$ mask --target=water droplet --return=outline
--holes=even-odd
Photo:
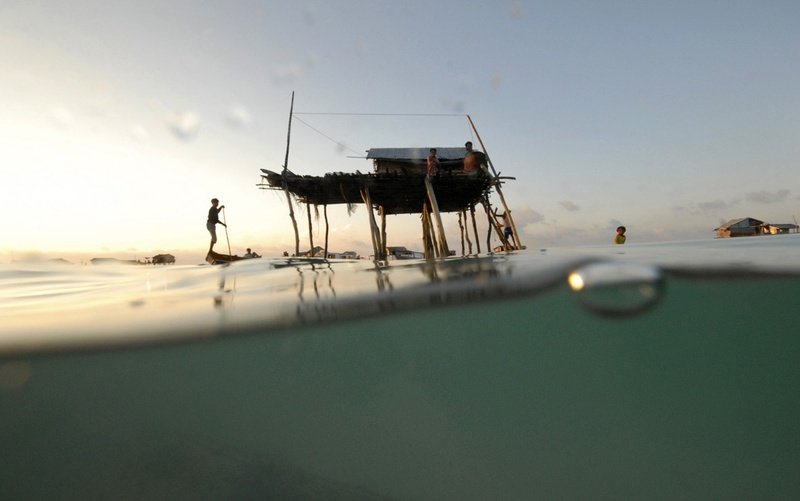
[[[594,313],[605,316],[626,316],[641,313],[655,306],[663,295],[664,287],[664,279],[661,270],[657,267],[639,264],[608,262],[589,264],[573,271],[568,277],[568,284],[575,293],[581,305]]]

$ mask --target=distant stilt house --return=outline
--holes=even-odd
[[[448,247],[439,213],[458,213],[463,240],[469,241],[470,254],[472,248],[467,221],[471,216],[475,245],[480,253],[479,237],[475,223],[475,205],[482,205],[491,225],[508,250],[521,247],[514,231],[515,241],[506,241],[489,201],[490,190],[494,188],[499,193],[499,178],[490,174],[487,167],[465,170],[465,158],[471,158],[464,147],[438,147],[439,173],[433,177],[426,176],[429,147],[415,148],[371,148],[365,157],[373,161],[374,171],[370,173],[329,173],[322,176],[298,175],[290,171],[275,172],[263,169],[260,187],[287,191],[294,196],[295,200],[308,205],[309,229],[311,224],[311,206],[324,206],[339,204],[364,204],[368,210],[374,254],[377,260],[384,260],[393,254],[386,237],[386,215],[421,214],[423,229],[423,243],[425,257],[445,257],[455,254]],[[314,246],[311,255],[326,256],[327,238],[324,246]],[[482,158],[486,158],[482,152],[474,152]]]
[[[487,238],[487,251],[493,230],[502,243],[505,251],[523,249],[512,215],[501,190],[502,179],[515,179],[500,176],[491,161],[471,117],[466,117],[483,151],[473,150],[471,140],[462,147],[436,147],[437,168],[428,173],[427,157],[434,149],[430,146],[411,148],[371,148],[365,157],[372,160],[374,169],[372,173],[329,173],[322,176],[297,175],[288,169],[289,150],[294,104],[294,93],[292,93],[285,163],[281,173],[262,169],[260,188],[285,191],[295,235],[295,254],[300,255],[299,232],[294,209],[295,203],[306,204],[310,254],[318,255],[313,240],[311,205],[317,214],[321,205],[325,224],[325,235],[322,256],[328,255],[328,205],[347,204],[349,213],[352,206],[363,203],[367,210],[374,261],[386,261],[390,254],[387,239],[386,216],[400,214],[419,214],[422,225],[422,242],[425,258],[444,258],[455,254],[449,249],[441,214],[449,212],[458,213],[462,255],[474,254],[468,221],[470,218],[477,254],[481,253],[476,221],[476,205],[480,204],[485,211],[490,229]],[[495,191],[504,210],[502,215],[491,208],[490,191]],[[503,229],[504,224],[508,225],[510,236]]]
[[[772,235],[797,232],[798,228],[798,224],[772,224],[750,217],[731,220],[714,230],[717,238],[724,238],[746,236]]]

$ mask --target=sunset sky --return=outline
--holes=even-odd
[[[129,260],[171,251],[185,264],[201,261],[209,243],[204,221],[212,196],[225,204],[232,252],[240,254],[249,246],[268,256],[293,249],[294,239],[283,194],[257,188],[261,168],[280,170],[285,158],[290,95],[296,92],[289,165],[295,173],[320,175],[333,171],[369,171],[372,163],[359,157],[372,147],[459,146],[473,137],[464,115],[470,114],[500,174],[517,178],[503,187],[526,246],[536,247],[610,244],[616,225],[627,225],[629,243],[714,238],[713,229],[725,220],[748,216],[775,223],[790,223],[800,215],[800,3],[795,1],[738,2],[562,1],[557,2],[451,1],[255,1],[5,0],[0,7],[0,193],[4,210],[0,263],[35,255],[81,259],[108,254]],[[344,207],[331,207],[331,250],[371,253],[365,207],[348,216]],[[389,244],[421,249],[418,217],[389,217]],[[456,217],[445,217],[452,249],[459,236]],[[307,247],[307,224],[301,219],[301,247]],[[228,250],[224,230],[220,227],[221,249]]]

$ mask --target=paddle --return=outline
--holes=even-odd
[[[223,217],[223,221],[225,229],[227,245],[228,245],[229,255],[232,255],[231,252],[230,244],[228,234],[227,224],[225,214],[225,210],[224,205],[222,209]]]

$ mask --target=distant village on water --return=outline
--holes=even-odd
[[[782,223],[769,223],[750,217],[745,218],[733,219],[714,229],[716,233],[716,238],[725,238],[747,236],[777,235],[779,234],[798,233],[798,224]]]

